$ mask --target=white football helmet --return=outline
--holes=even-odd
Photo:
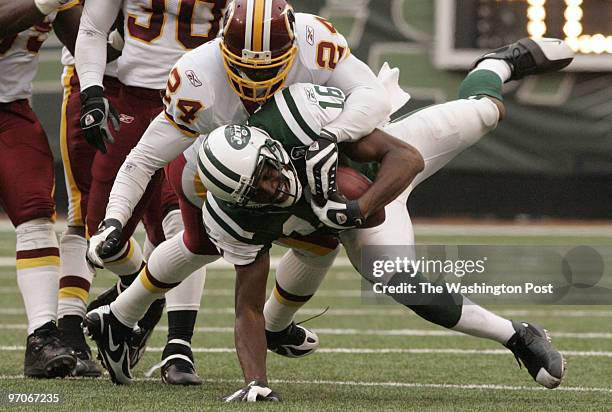
[[[264,131],[254,127],[239,125],[226,125],[213,130],[203,141],[198,152],[198,173],[202,182],[208,191],[217,198],[226,202],[240,206],[255,208],[269,206],[290,207],[298,201],[302,193],[302,187],[295,169],[287,153],[279,142],[273,139]],[[271,167],[277,171],[280,180],[274,197],[275,201],[265,203],[257,201],[258,191],[258,185],[266,167]]]

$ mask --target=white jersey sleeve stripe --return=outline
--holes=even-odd
[[[283,93],[276,93],[274,97],[276,104],[283,118],[291,130],[300,141],[305,145],[310,145],[313,141],[313,140],[306,131],[304,131],[292,114],[285,100]]]
[[[241,227],[234,221],[224,212],[220,208],[215,199],[214,196],[207,196],[207,203],[209,203],[213,212],[228,226],[241,237],[252,240],[254,235],[254,232],[249,232],[245,230]]]

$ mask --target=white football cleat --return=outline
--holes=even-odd
[[[269,350],[282,356],[295,358],[309,355],[318,349],[319,345],[319,340],[317,335],[313,332],[303,327],[292,322],[288,327],[281,331],[277,332],[271,332],[266,330],[267,346]]]
[[[512,73],[509,80],[519,80],[528,75],[539,74],[558,71],[570,64],[574,58],[574,54],[570,47],[563,41],[559,39],[549,38],[532,39],[530,38],[523,38],[514,43],[500,48],[479,57],[473,65],[472,69],[476,67],[480,62],[486,59],[496,59],[506,61],[510,66]]]

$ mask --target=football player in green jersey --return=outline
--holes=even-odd
[[[312,255],[312,249],[295,247],[285,254],[279,265],[276,288],[263,309],[271,243],[289,239],[301,247],[300,236],[310,235],[325,226],[336,230],[353,265],[361,272],[359,252],[364,245],[414,245],[414,234],[405,204],[412,189],[494,128],[503,116],[501,83],[529,74],[560,69],[558,60],[567,56],[549,43],[528,40],[516,43],[481,60],[461,85],[460,100],[431,107],[383,126],[372,135],[342,147],[341,151],[360,162],[374,161],[379,163],[379,171],[370,189],[354,203],[333,195],[322,205],[311,203],[308,196],[311,190],[306,151],[318,152],[316,140],[335,111],[341,110],[344,97],[338,89],[297,83],[282,91],[250,118],[248,126],[224,126],[201,138],[202,147],[188,150],[177,162],[182,163],[173,187],[183,187],[183,201],[197,203],[197,193],[190,195],[197,180],[186,178],[195,168],[208,192],[203,209],[204,225],[188,214],[181,204],[186,231],[157,248],[166,258],[149,267],[111,306],[88,314],[86,326],[96,334],[99,350],[111,352],[105,335],[121,336],[120,329],[129,330],[150,303],[177,284],[197,266],[215,260],[214,251],[220,251],[237,269],[236,308],[237,350],[248,386],[229,396],[227,400],[275,400],[279,398],[266,384],[265,349],[276,334],[294,330],[292,321],[294,313],[316,290],[335,255],[335,247],[330,248],[327,254]],[[544,331],[534,325],[507,320],[447,291],[444,304],[408,306],[429,321],[454,330],[495,340],[505,345],[523,362],[534,379],[546,387],[557,387],[564,374],[563,358],[548,342]],[[383,206],[386,220],[375,228],[356,228]],[[130,378],[128,371],[120,361],[112,371]],[[334,176],[329,176],[327,184],[320,183],[321,188],[334,186]],[[195,253],[199,242],[202,253]]]

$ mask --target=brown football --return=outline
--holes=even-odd
[[[339,166],[337,173],[337,183],[339,192],[343,194],[347,199],[352,200],[357,199],[363,195],[371,185],[372,183],[368,178],[359,172],[351,168],[343,166]],[[382,209],[375,214],[370,216],[363,227],[368,228],[377,226],[384,222],[385,218],[385,213],[384,209]]]

